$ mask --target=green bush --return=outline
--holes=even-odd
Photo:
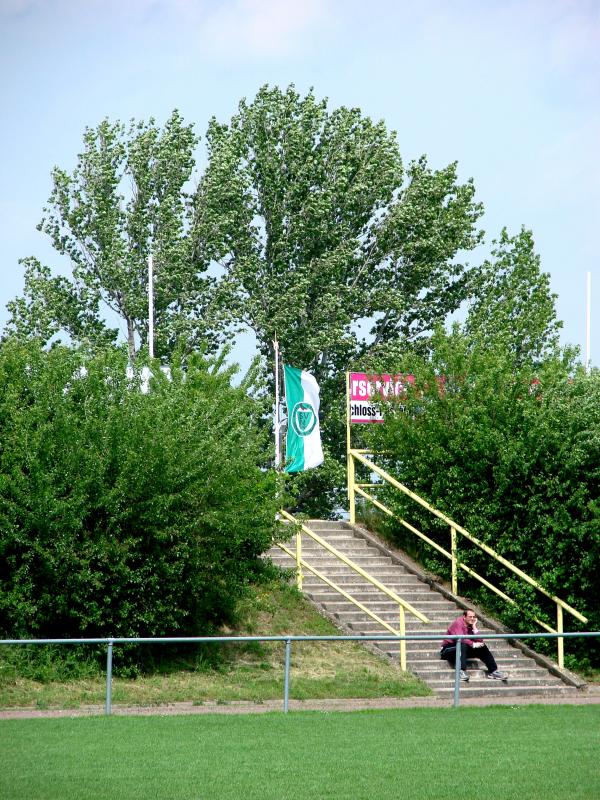
[[[272,470],[263,469],[268,444],[258,426],[260,409],[244,389],[231,386],[231,373],[198,357],[181,370],[174,367],[171,381],[158,373],[146,394],[140,390],[140,374],[127,375],[126,354],[115,349],[93,358],[70,348],[56,347],[46,352],[37,347],[8,341],[0,349],[0,380],[4,389],[0,402],[0,636],[19,638],[197,635],[210,633],[233,616],[236,602],[265,569],[260,556],[270,545],[275,531],[276,479]]]

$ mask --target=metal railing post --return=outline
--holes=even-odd
[[[352,454],[349,450],[347,462],[348,486],[349,519],[350,524],[356,524],[356,509],[355,504],[356,500],[355,485],[355,462]]]
[[[407,668],[406,653],[406,641],[403,637],[400,642],[400,666],[402,671],[406,672]],[[405,637],[406,633],[405,620],[405,612],[404,608],[401,604],[399,607],[400,636]]]
[[[350,373],[346,371],[346,434],[347,456],[347,473],[349,517],[350,524],[356,524],[355,496],[355,465],[351,445],[350,403]]]
[[[452,574],[451,581],[451,588],[454,595],[458,595],[458,581],[457,577],[458,571],[457,534],[456,529],[451,526],[451,554],[452,558],[451,565]]]
[[[291,651],[291,639],[288,637],[285,641],[285,661],[284,684],[284,713],[288,713],[289,701],[289,681],[290,673]]]
[[[462,638],[455,639],[456,644],[455,663],[454,686],[454,706],[455,708],[459,707],[460,687],[460,674],[462,650]]]
[[[558,656],[558,665],[562,670],[564,667],[564,639],[561,635],[557,640]],[[557,633],[562,635],[563,631],[563,610],[561,606],[557,602]]]
[[[106,715],[110,715],[112,710],[112,678],[113,656],[113,640],[111,639],[108,644],[107,655],[106,680],[106,690],[105,713]]]
[[[296,534],[296,577],[297,587],[299,591],[302,591],[303,585],[302,558],[302,542],[301,535],[302,537],[301,529],[299,529]]]

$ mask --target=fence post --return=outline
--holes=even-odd
[[[289,680],[290,672],[291,650],[291,639],[287,638],[285,641],[285,662],[284,685],[284,713],[288,713],[289,699]]]
[[[105,712],[106,716],[111,714],[112,706],[112,677],[113,655],[113,641],[111,638],[108,644],[107,657],[106,680],[106,691]]]
[[[457,534],[455,528],[451,526],[451,553],[452,557],[451,566],[452,573],[451,580],[451,588],[454,595],[458,594],[457,565]]]
[[[456,645],[455,660],[454,691],[454,706],[455,708],[459,707],[460,683],[461,656],[462,654],[462,637],[455,640]]]
[[[557,638],[558,656],[558,665],[562,670],[564,667],[564,639],[561,635]],[[557,603],[557,633],[562,635],[563,631],[563,610],[559,603]]]

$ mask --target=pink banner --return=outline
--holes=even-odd
[[[392,376],[388,374],[375,375],[364,373],[350,373],[350,423],[382,423],[384,419],[379,406],[374,400],[378,397],[386,398],[392,396],[400,396],[405,393],[408,384],[414,384],[414,375],[398,375]]]

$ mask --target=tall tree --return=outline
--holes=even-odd
[[[321,385],[326,451],[339,459],[343,445],[342,403],[336,406],[336,398],[343,395],[343,373],[353,361],[358,362],[372,349],[403,336],[410,341],[423,335],[458,306],[469,293],[469,271],[458,255],[481,241],[476,225],[483,208],[475,202],[473,182],[459,183],[456,164],[432,171],[424,157],[404,169],[395,134],[351,108],[328,109],[326,100],[318,101],[312,91],[302,98],[292,85],[285,90],[264,86],[251,103],[244,100],[228,125],[212,120],[207,133],[208,165],[198,188],[193,234],[201,263],[214,259],[222,269],[218,293],[221,305],[239,325],[253,330],[263,356],[272,357],[271,342],[277,335],[286,361],[313,371]],[[339,481],[339,469],[332,467],[329,484]],[[323,495],[324,484],[313,495]]]
[[[108,331],[104,322],[106,307],[125,323],[130,360],[148,340],[148,254],[153,253],[155,276],[154,304],[157,356],[168,352],[177,336],[187,334],[200,339],[207,326],[202,322],[209,279],[197,258],[193,267],[188,233],[190,209],[185,188],[194,167],[194,151],[198,141],[191,125],[186,125],[176,110],[161,130],[151,118],[149,122],[133,122],[128,126],[106,120],[84,132],[84,148],[72,173],[57,167],[52,172],[53,189],[39,228],[49,235],[56,250],[71,259],[72,279],[52,277],[50,271],[31,258],[26,260],[26,294],[11,305],[12,318],[8,328],[20,333],[39,327],[42,307],[44,324],[37,332],[51,335],[63,328],[76,341],[103,338],[115,339],[116,331]]]
[[[355,323],[364,318],[372,319],[372,334],[377,342],[401,335],[414,339],[459,306],[467,294],[466,270],[455,256],[481,241],[475,224],[483,209],[474,200],[473,182],[458,184],[455,163],[439,171],[430,170],[424,157],[409,166],[405,176],[395,134],[387,131],[383,122],[374,123],[357,109],[340,108],[329,113],[326,100],[318,101],[312,92],[301,98],[292,85],[285,91],[264,86],[251,104],[243,100],[228,126],[212,120],[207,133],[209,162],[197,193],[194,235],[201,260],[216,259],[223,269],[222,296],[242,324],[255,331],[262,354],[269,355],[272,340],[277,333],[287,357],[324,375],[347,361],[348,350],[357,354],[363,346]]]

